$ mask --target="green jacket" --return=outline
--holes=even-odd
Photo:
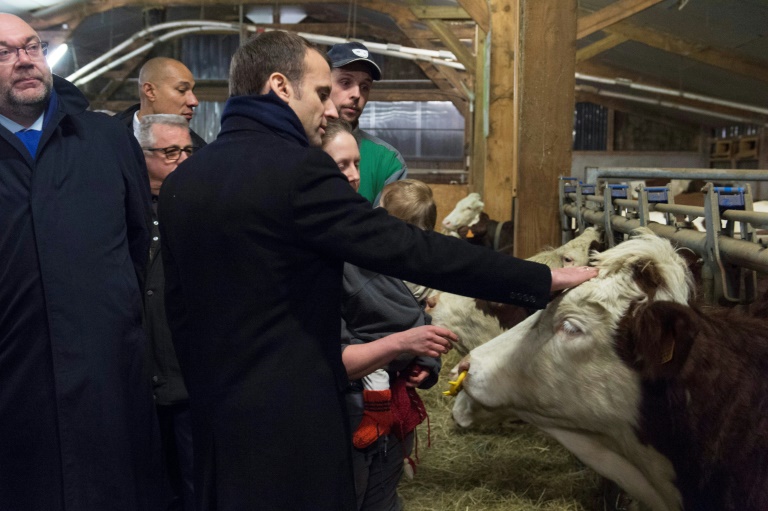
[[[358,193],[376,206],[378,205],[382,189],[387,184],[407,177],[407,166],[399,151],[383,140],[358,128],[353,132],[358,142],[361,156],[360,169],[360,185]]]

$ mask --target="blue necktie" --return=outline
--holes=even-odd
[[[23,143],[33,157],[34,158],[36,154],[37,149],[41,136],[42,132],[40,130],[27,129],[16,132],[15,134]]]

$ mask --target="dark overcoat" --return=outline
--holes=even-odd
[[[88,101],[73,85],[58,77],[53,77],[58,106],[46,122],[35,160],[16,136],[0,126],[0,509],[18,511],[141,511],[152,509],[156,501],[158,438],[150,387],[145,368],[145,339],[141,324],[141,295],[137,273],[144,268],[149,242],[149,188],[142,156],[132,135],[117,121],[105,115],[86,111]]]
[[[369,202],[354,192],[331,158],[319,149],[308,147],[299,120],[285,104],[282,122],[292,126],[285,132],[276,126],[274,109],[282,102],[273,94],[253,97],[252,109],[241,114],[227,106],[219,138],[181,164],[164,182],[159,203],[160,228],[166,279],[166,310],[191,401],[195,450],[196,492],[201,510],[248,510],[337,511],[355,508],[350,456],[351,440],[344,401],[347,380],[340,353],[340,303],[343,261],[435,288],[542,308],[548,301],[552,275],[546,266],[503,256],[436,233],[426,233],[372,208]],[[262,102],[270,103],[270,118],[265,121],[258,114]]]

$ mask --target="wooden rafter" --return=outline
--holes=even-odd
[[[431,19],[467,21],[472,19],[464,8],[456,6],[427,6],[413,5],[409,7],[413,13],[420,19],[427,20]]]
[[[457,0],[459,5],[464,8],[471,18],[485,34],[490,30],[490,12],[487,0]]]
[[[466,71],[471,74],[474,74],[475,58],[470,50],[456,37],[447,23],[441,20],[431,19],[424,21],[427,25],[440,39],[445,45],[456,57],[459,62],[464,65]]]
[[[663,0],[619,0],[593,13],[579,17],[577,21],[577,39],[580,39],[612,25],[661,2]]]
[[[619,35],[657,49],[672,53],[681,55],[689,59],[730,71],[763,81],[768,82],[768,69],[764,64],[750,61],[731,52],[721,50],[690,42],[666,33],[646,28],[636,26],[622,22],[605,30],[610,33]]]
[[[610,34],[598,41],[576,51],[576,62],[578,63],[587,60],[624,42],[628,39],[620,34]]]

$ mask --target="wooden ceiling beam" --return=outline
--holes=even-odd
[[[455,106],[462,112],[467,111],[467,97],[466,90],[470,90],[471,84],[467,84],[468,74],[449,67],[432,64],[426,61],[413,60],[435,84],[441,90],[457,93],[461,99],[451,99]],[[425,22],[421,20],[407,7],[391,3],[384,0],[365,0],[365,7],[385,13],[392,18],[406,40],[411,40],[411,35],[421,35],[425,29],[429,30]],[[442,49],[429,40],[423,40],[421,47],[438,50]]]
[[[610,34],[600,40],[576,51],[576,64],[585,61],[626,41],[627,41],[627,38],[618,34]]]
[[[577,39],[580,39],[614,24],[621,21],[661,2],[663,0],[619,0],[591,14],[580,16],[577,20]]]
[[[731,52],[717,49],[685,40],[666,33],[626,23],[619,23],[604,30],[612,34],[616,34],[626,38],[666,52],[677,54],[699,62],[763,81],[768,82],[768,68],[763,64],[747,60]]]
[[[457,0],[457,2],[471,17],[482,31],[487,34],[490,29],[491,21],[489,2],[486,0]]]
[[[414,15],[423,20],[428,20],[432,19],[445,20],[471,21],[472,19],[465,9],[459,6],[426,6],[412,5],[410,8]]]
[[[427,25],[440,39],[447,49],[453,53],[458,61],[463,64],[467,73],[473,75],[475,67],[475,58],[471,51],[459,39],[452,31],[450,26],[442,20],[431,19],[424,21]]]

